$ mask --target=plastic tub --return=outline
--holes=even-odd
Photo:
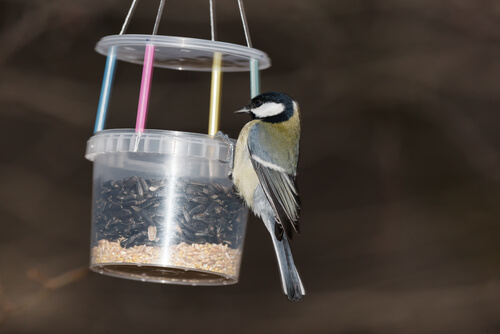
[[[90,138],[87,144],[86,158],[94,162],[93,179],[91,254],[91,270],[107,275],[152,282],[198,285],[219,285],[236,283],[238,280],[248,211],[236,193],[229,177],[234,141],[193,133],[152,130],[139,134],[130,129],[102,130]]]

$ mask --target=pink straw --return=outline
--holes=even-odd
[[[135,132],[141,133],[144,132],[146,122],[149,100],[153,69],[154,60],[155,46],[153,45],[146,45],[145,52],[143,69],[138,108],[137,115]]]

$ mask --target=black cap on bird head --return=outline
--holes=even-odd
[[[266,92],[255,97],[243,108],[235,112],[238,113],[249,113],[253,119],[259,119],[265,122],[273,123],[277,123],[286,121],[292,117],[294,113],[294,100],[289,96],[280,92]]]

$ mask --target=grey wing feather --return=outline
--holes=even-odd
[[[250,140],[248,146],[252,163],[260,182],[272,208],[279,226],[276,226],[276,235],[280,241],[284,231],[289,238],[292,238],[292,229],[299,233],[298,221],[300,201],[295,182],[295,176],[274,168],[272,168],[273,162],[267,151],[266,153],[261,145],[252,144]],[[270,162],[266,165],[260,161]]]

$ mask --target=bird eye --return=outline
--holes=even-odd
[[[258,108],[259,107],[263,104],[262,101],[255,101],[254,104],[254,108]]]

